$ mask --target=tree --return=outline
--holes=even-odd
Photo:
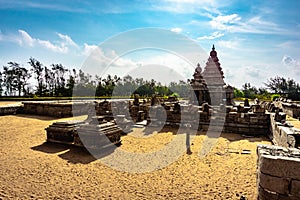
[[[11,62],[7,64],[10,64],[14,71],[15,75],[14,83],[17,90],[18,90],[19,94],[20,97],[22,92],[24,96],[27,96],[28,90],[27,92],[26,87],[28,84],[27,82],[31,76],[31,75],[26,68],[22,67],[20,67],[18,63]]]
[[[269,79],[267,83],[264,84],[269,88],[267,89],[269,89],[275,93],[278,93],[294,100],[299,100],[300,98],[300,88],[299,83],[296,83],[293,79],[287,78],[289,79],[285,79],[284,77],[275,76],[277,77],[271,78]]]
[[[76,74],[72,75],[70,72],[69,79],[67,81],[67,89],[66,96],[72,96],[72,93],[75,86],[75,78]]]
[[[190,94],[190,90],[189,86],[190,87],[188,83],[182,80],[179,80],[179,82],[171,82],[168,87],[169,89],[169,91],[168,95],[173,94],[171,93],[176,93],[181,97],[183,97],[188,98]]]
[[[31,65],[32,69],[31,69],[35,75],[36,78],[38,83],[37,90],[36,94],[41,96],[42,95],[43,95],[44,84],[43,81],[44,83],[43,74],[44,68],[42,64],[42,63],[35,59],[31,57],[32,58],[30,58],[28,63]]]
[[[273,78],[270,78],[267,83],[264,84],[267,86],[268,90],[269,89],[275,93],[277,93],[282,94],[286,92],[287,87],[287,83],[286,79],[282,77],[277,76]]]
[[[68,70],[61,64],[52,64],[52,71],[53,69],[55,83],[54,84],[54,92],[56,96],[64,96],[65,90],[65,74]]]
[[[244,96],[244,92],[236,88],[234,88],[234,98],[243,98]]]
[[[242,90],[244,94],[245,99],[246,98],[252,98],[250,99],[256,98],[256,96],[258,93],[258,91],[256,87],[255,86],[251,86],[251,84],[250,83],[246,83],[242,86],[243,90]]]
[[[27,82],[28,80],[31,76],[26,68],[20,66],[18,63],[14,62],[8,62],[8,66],[4,66],[3,68],[4,72],[3,70],[4,77],[1,73],[1,79],[4,83],[4,84],[6,88],[6,94],[9,95],[15,95],[16,92],[18,92],[18,96],[21,96],[21,94],[26,95],[27,95],[27,89],[26,91]]]
[[[9,96],[13,95],[14,91],[15,93],[14,77],[14,73],[13,69],[9,68],[11,67],[3,66],[3,71],[4,77],[3,75],[4,81],[4,85],[6,89],[5,94],[5,95]]]
[[[3,76],[0,70],[0,96],[2,96],[3,88],[3,84],[4,80],[3,82]]]

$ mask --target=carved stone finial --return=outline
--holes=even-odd
[[[197,65],[196,71],[199,73],[203,72],[202,71],[202,67],[201,69],[199,62]]]

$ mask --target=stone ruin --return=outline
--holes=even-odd
[[[0,109],[0,116],[3,115],[12,115],[20,113],[24,112],[23,111],[23,107],[20,105],[3,105],[5,106],[1,106]]]
[[[286,118],[287,114],[283,112],[283,108],[280,102],[263,102],[262,105],[267,111],[270,115],[270,132],[269,137],[274,144],[277,145],[284,147],[290,147],[295,148],[299,146],[300,146],[300,129],[295,128],[292,124],[286,122]]]
[[[95,116],[90,118],[90,120],[80,121],[55,122],[51,125],[45,129],[47,133],[47,142],[51,142],[68,144],[83,147],[94,149],[107,147],[111,145],[117,145],[121,144],[121,135],[124,134],[123,130],[113,121],[106,121],[104,116]]]
[[[200,105],[206,102],[212,105],[221,105],[219,104],[233,105],[234,92],[233,89],[230,85],[226,85],[224,81],[224,74],[222,70],[221,65],[217,56],[218,55],[213,44],[212,50],[209,57],[203,72],[203,74],[199,63],[192,78],[190,82],[191,87],[194,92],[194,95],[192,95],[191,100],[192,103],[197,103]]]
[[[281,199],[292,200],[296,200],[300,199],[300,150],[293,148],[286,148],[278,146],[262,145],[258,145],[257,150],[258,159],[257,164],[257,178],[258,198],[256,199],[263,200],[277,200]]]
[[[140,101],[139,96],[135,95],[134,100],[118,101],[62,102],[23,102],[24,108],[17,108],[28,114],[34,114],[58,117],[69,117],[75,115],[89,114],[87,120],[81,121],[56,122],[46,128],[47,136],[47,141],[69,144],[91,148],[97,148],[121,143],[121,136],[131,132],[134,125],[143,121],[146,126],[162,124],[161,119],[165,119],[164,126],[179,127],[182,123],[189,124],[199,131],[207,131],[210,126],[222,126],[222,132],[250,135],[267,135],[276,146],[258,145],[257,150],[258,159],[257,166],[257,177],[258,199],[264,200],[281,199],[300,199],[300,150],[295,148],[300,147],[300,130],[293,127],[286,121],[286,115],[300,119],[300,106],[294,103],[277,101],[273,102],[260,102],[256,100],[252,106],[246,98],[244,104],[234,105],[233,100],[233,87],[226,85],[223,79],[224,75],[214,45],[203,72],[198,63],[190,83],[191,87],[191,95],[189,101],[180,101],[174,97],[167,100],[160,99],[154,94],[150,100]],[[1,113],[16,113],[15,108],[2,108]],[[215,119],[217,113],[224,113],[224,119]],[[95,136],[99,136],[100,140],[94,141]]]

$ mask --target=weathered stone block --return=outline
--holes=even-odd
[[[291,194],[299,198],[300,200],[300,180],[292,180],[291,183],[291,189],[290,194]]]
[[[259,121],[257,117],[250,117],[250,123],[258,123],[258,121]]]
[[[290,178],[300,180],[300,170],[299,172],[300,166],[300,158],[296,158],[280,156],[264,155],[260,155],[259,162],[259,168],[261,172],[265,174],[269,174],[273,176],[288,178]]]
[[[260,186],[258,186],[258,200],[278,200],[279,198],[279,194],[273,193],[275,192],[271,192],[267,190],[266,190]]]
[[[259,173],[258,176],[259,185],[263,188],[268,190],[274,192],[281,194],[289,194],[289,185],[290,179],[286,178],[279,177],[275,177],[270,175],[267,175],[263,173]]]

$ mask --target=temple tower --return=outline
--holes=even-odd
[[[210,53],[210,57],[209,57],[204,70],[203,75],[204,78],[207,84],[208,89],[210,97],[210,102],[208,102],[212,105],[220,105],[221,103],[225,103],[224,101],[226,98],[225,86],[226,87],[224,80],[224,74],[222,70],[221,65],[217,56],[214,45],[213,44],[212,50]]]
[[[193,79],[190,80],[190,84],[192,88],[193,92],[191,93],[191,97],[190,99],[192,104],[196,104],[201,105],[205,102],[209,102],[209,97],[207,85],[202,75],[202,67],[201,69],[199,62],[197,66],[193,75]]]

